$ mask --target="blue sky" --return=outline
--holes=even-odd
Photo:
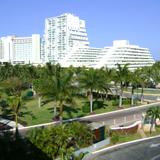
[[[34,33],[38,33],[42,35],[44,31],[44,21],[46,17],[51,17],[59,15],[66,12],[72,13],[78,16],[86,21],[87,31],[91,47],[102,47],[111,45],[113,40],[122,39],[128,39],[130,43],[137,44],[141,46],[150,48],[153,55],[156,60],[160,60],[160,0],[0,0],[0,36],[10,35],[14,34],[18,36],[28,36]]]

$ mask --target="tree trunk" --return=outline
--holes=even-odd
[[[102,101],[103,99],[103,94],[104,93],[100,92],[101,96]]]
[[[122,105],[122,95],[120,95],[119,98],[119,107],[123,106]]]
[[[38,106],[40,109],[41,105],[41,96],[39,96],[38,99]]]
[[[141,95],[141,105],[143,102],[144,98],[143,91],[144,93],[144,88],[142,86]]]
[[[16,126],[15,130],[16,128],[15,135],[15,137],[17,141],[19,137],[18,126],[18,116],[19,115],[15,114],[15,128]]]
[[[58,107],[54,106],[54,118],[56,116],[57,112],[57,108]]]
[[[132,90],[131,101],[131,106],[134,106],[134,90],[132,86]]]
[[[108,95],[108,93],[105,94],[105,98],[107,101]]]
[[[119,107],[123,106],[122,105],[122,100],[123,90],[121,89],[119,97]]]
[[[93,111],[93,95],[92,90],[91,88],[90,95],[90,113],[94,112]]]
[[[155,122],[153,118],[151,120],[150,133],[151,135],[153,127],[153,126]]]
[[[16,113],[15,115],[15,123],[16,131],[18,128],[18,117]]]
[[[61,101],[59,106],[60,108],[60,124],[64,123],[63,122],[63,103]]]

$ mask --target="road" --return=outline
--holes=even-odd
[[[87,122],[100,122],[107,126],[118,125],[120,125],[126,123],[138,121],[142,119],[142,113],[149,109],[148,108],[156,106],[160,106],[160,102],[156,102],[154,103],[141,106],[134,107],[126,109],[123,109],[111,112],[104,113],[100,114],[92,115],[84,117],[72,119],[62,121],[65,123],[74,121]],[[58,121],[54,122],[52,122],[48,123],[35,125],[21,128],[19,128],[19,132],[24,135],[30,130],[34,128],[42,128],[55,125],[61,123]],[[10,131],[12,131],[11,129]],[[13,130],[14,132],[14,129]]]
[[[160,137],[149,140],[145,141],[143,141],[127,146],[122,147],[118,149],[114,148],[113,149],[108,151],[104,151],[97,153],[93,156],[86,159],[87,160],[160,160]]]
[[[144,95],[143,95],[145,100],[154,101],[155,101],[160,98],[160,94],[154,94],[154,91],[153,91],[153,95],[152,93],[144,93]],[[125,97],[131,98],[131,93],[128,91],[124,91],[123,94],[124,98]],[[140,99],[141,97],[141,93],[134,93],[135,100],[136,99]],[[117,93],[115,89],[116,88],[111,88],[112,92],[112,94],[116,95]],[[160,89],[146,89],[148,90],[158,90]]]
[[[142,113],[146,112],[147,109],[151,107],[160,105],[160,102],[156,102],[156,103],[149,104],[141,106],[134,107],[126,109],[118,110],[113,112],[103,113],[105,114],[100,114],[93,116],[88,116],[81,118],[77,119],[80,121],[97,122],[101,122],[105,124],[106,125],[110,125],[121,124],[127,122],[139,120],[143,119],[142,118]]]
[[[155,101],[160,98],[160,95],[156,94],[144,94],[144,99],[147,100],[151,101]],[[125,97],[131,98],[131,94],[127,92],[124,92],[123,95]],[[135,99],[140,99],[141,95],[140,93],[135,93],[137,94],[134,94]]]

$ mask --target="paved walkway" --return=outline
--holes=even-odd
[[[15,128],[16,124],[15,121],[7,120],[9,119],[0,118],[0,123],[5,124],[13,128]],[[23,128],[23,125],[19,124],[18,123],[18,128]]]

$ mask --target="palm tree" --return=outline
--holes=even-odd
[[[22,108],[22,101],[21,97],[17,96],[11,96],[7,98],[8,106],[10,107],[11,111],[11,115],[13,115],[13,118],[14,116],[16,127],[15,125],[16,129],[17,132],[18,128],[18,122],[21,106]]]
[[[1,72],[3,79],[5,79],[9,78],[13,76],[13,65],[11,65],[11,64],[7,62],[3,64],[5,65],[2,66],[2,74]]]
[[[32,84],[33,84],[33,88],[32,86],[33,90],[34,92],[35,90],[35,92],[38,97],[38,108],[42,107],[41,106],[41,100],[43,95],[45,95],[44,92],[43,87],[44,89],[44,85],[42,88],[42,84],[43,85],[45,81],[44,78],[42,79],[39,78],[39,79],[34,80]]]
[[[96,71],[99,73],[97,73],[99,77],[98,81],[97,82],[97,90],[98,90],[106,95],[105,98],[107,99],[108,94],[109,90],[111,93],[111,88],[110,90],[111,85],[110,83],[112,79],[112,70],[107,68],[107,67],[105,68],[101,68],[98,70]]]
[[[56,101],[57,107],[61,108],[60,109],[60,120],[62,123],[63,115],[63,107],[64,107],[66,103],[71,103],[73,102],[73,98],[75,94],[77,87],[74,82],[73,75],[74,77],[74,72],[70,68],[66,69],[62,68],[61,67],[59,64],[54,66],[55,65],[47,64],[47,69],[49,73],[48,79],[46,80],[47,84],[44,86],[46,86],[44,89],[46,94],[47,93],[48,95],[52,95],[55,101]]]
[[[151,108],[150,107],[147,111],[147,116],[151,118],[151,121],[150,134],[152,130],[154,124],[156,124],[156,119],[159,118],[160,118],[160,109],[158,105],[157,107]]]
[[[119,64],[117,64],[117,68],[115,76],[114,80],[115,78],[115,83],[118,83],[120,86],[119,101],[119,107],[123,106],[122,105],[122,99],[124,88],[128,86],[127,85],[129,81],[129,75],[128,64],[126,64],[123,66]]]
[[[144,97],[144,89],[146,85],[147,87],[147,85],[150,81],[150,71],[147,70],[150,68],[146,67],[142,67],[144,68],[138,68],[135,72],[135,73],[137,76],[137,81],[138,83],[141,87],[141,96],[140,100],[141,98],[141,103],[143,103]]]
[[[90,113],[94,112],[93,111],[93,91],[97,89],[98,88],[98,84],[100,83],[98,83],[100,78],[98,74],[98,71],[96,69],[90,68],[88,69],[84,69],[81,73],[79,79],[80,87],[81,87],[87,90],[87,93],[89,90],[90,100]]]
[[[129,77],[129,81],[131,85],[131,106],[134,106],[134,92],[138,85],[138,76],[135,71],[131,71],[133,72],[130,72]]]
[[[24,85],[23,84],[23,80],[22,82],[19,78],[15,77],[10,77],[12,78],[9,78],[2,82],[3,90],[7,93],[6,98],[9,109],[11,111],[11,115],[10,116],[14,117],[16,125],[16,133],[18,133],[18,118],[20,114],[20,110],[22,107],[22,99],[21,94],[22,90],[25,90],[26,89]]]
[[[42,96],[43,98],[46,94],[47,96],[46,86],[48,89],[48,83],[47,85],[49,77],[47,73],[46,74],[46,69],[43,67],[37,67],[37,72],[36,70],[37,76],[38,77],[34,77],[32,80],[32,89],[35,94],[36,92],[36,94],[38,97],[38,105],[39,109],[41,106],[41,102]]]
[[[152,73],[152,78],[155,85],[158,85],[156,84],[160,83],[160,61],[158,61],[154,64],[153,65],[151,68],[152,72],[151,75]]]

